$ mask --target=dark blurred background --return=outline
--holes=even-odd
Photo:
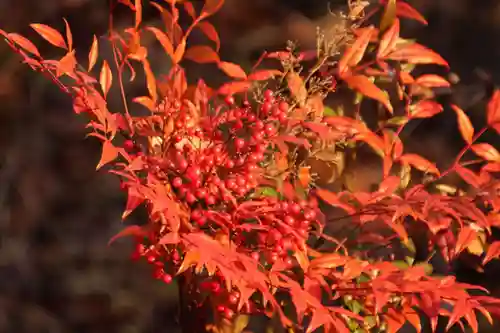
[[[131,244],[125,239],[107,247],[108,239],[124,226],[120,219],[125,197],[120,193],[117,178],[94,170],[100,153],[98,142],[92,139],[84,140],[83,122],[73,114],[70,100],[50,82],[20,63],[20,58],[0,42],[0,333],[102,333],[147,333],[176,332],[176,290],[152,279],[149,267],[128,260]],[[416,0],[410,2],[430,20],[427,27],[411,24],[405,25],[406,35],[415,37],[444,56],[461,79],[449,97],[473,114],[481,114],[493,84],[500,74],[499,50],[500,14],[500,0]],[[219,29],[223,43],[223,59],[246,64],[264,49],[283,45],[287,39],[297,40],[305,46],[314,45],[316,24],[328,24],[322,16],[328,12],[327,0],[226,0],[225,8],[213,20]],[[44,23],[62,29],[64,16],[70,21],[76,46],[84,60],[94,32],[97,36],[105,34],[108,20],[108,3],[104,0],[0,0],[0,28],[35,37],[28,27],[31,22]],[[41,52],[50,57],[54,50],[39,42]],[[442,120],[440,124],[453,128],[453,120]],[[340,8],[345,2],[336,0],[331,8]],[[119,15],[117,24],[130,21]],[[140,221],[140,214],[132,218],[131,223]],[[200,70],[194,74],[198,77],[208,74]],[[152,14],[147,20],[158,21]],[[433,132],[424,127],[424,132]]]

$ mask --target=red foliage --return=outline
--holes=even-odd
[[[437,250],[447,262],[454,261],[463,250],[482,257],[483,265],[499,256],[499,242],[488,243],[492,229],[498,226],[499,203],[495,173],[500,171],[500,154],[492,145],[478,141],[487,130],[499,132],[500,92],[496,92],[487,109],[488,126],[476,131],[465,111],[453,105],[466,146],[448,170],[439,170],[432,161],[405,151],[399,136],[405,125],[413,119],[433,117],[444,109],[430,97],[431,88],[450,86],[445,79],[434,74],[412,77],[413,64],[448,65],[436,52],[400,36],[398,17],[426,22],[408,3],[391,0],[373,6],[373,11],[384,10],[379,27],[349,27],[336,50],[321,47],[313,58],[287,50],[264,55],[269,59],[281,60],[282,68],[255,68],[248,73],[237,64],[221,61],[217,52],[221,44],[216,30],[206,19],[221,7],[223,0],[206,0],[199,14],[188,1],[167,1],[167,7],[154,4],[168,23],[166,30],[142,24],[142,1],[120,1],[135,13],[135,24],[121,32],[110,30],[113,60],[102,60],[97,78],[90,72],[98,62],[98,40],[94,37],[85,68],[77,64],[70,29],[66,21],[66,36],[43,24],[30,25],[43,39],[67,52],[59,59],[44,60],[34,44],[18,34],[0,31],[13,49],[35,70],[41,71],[73,97],[75,112],[89,114],[88,133],[102,141],[102,156],[97,167],[109,166],[109,171],[119,176],[128,195],[124,218],[140,205],[148,207],[149,221],[146,227],[129,226],[112,239],[132,234],[137,244],[133,258],[145,258],[154,268],[154,277],[168,283],[182,274],[201,301],[211,304],[217,319],[215,329],[232,322],[234,331],[241,332],[249,319],[242,314],[277,314],[284,326],[311,332],[322,326],[328,332],[363,332],[377,326],[396,333],[407,321],[419,331],[423,328],[417,310],[428,316],[435,331],[438,316],[449,317],[448,327],[465,324],[477,332],[477,310],[491,321],[489,312],[498,313],[499,300],[471,290],[482,288],[457,282],[454,277],[433,276],[426,262],[415,262],[415,237],[427,236],[429,251]],[[367,144],[382,160],[385,178],[373,192],[330,191],[319,187],[311,160],[332,162],[343,156],[343,147],[356,148]],[[379,102],[385,111],[378,128],[371,128],[358,118],[336,113],[323,105],[326,97],[336,93],[337,84],[345,84],[357,93],[356,106],[366,97]],[[201,80],[195,84],[186,81],[183,60],[214,64],[232,80],[213,90]],[[134,81],[136,63],[144,70],[148,95],[131,99],[150,111],[146,117],[130,114],[122,76],[128,69]],[[147,49],[140,44],[143,34],[154,34],[173,64],[167,77],[157,77],[150,65]],[[329,218],[321,208],[323,202],[344,212],[349,221],[348,235],[329,234]],[[474,191],[452,191],[438,182],[450,173],[457,173]],[[109,111],[106,99],[114,83],[118,85],[124,105],[124,113]],[[216,46],[191,45],[187,39],[195,27],[201,30]],[[381,83],[392,82],[405,114],[394,114],[394,98]],[[350,19],[359,23],[366,6],[362,1],[350,6]],[[191,18],[192,24],[183,31],[178,22],[182,10]],[[410,170],[425,174],[424,181],[410,181]],[[480,159],[463,162],[463,156],[471,149]],[[64,75],[74,80],[67,86],[59,80]],[[482,166],[471,170],[468,165]]]

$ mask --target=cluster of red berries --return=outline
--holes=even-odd
[[[167,251],[157,249],[152,246],[147,246],[143,244],[143,239],[137,238],[135,248],[132,254],[132,260],[136,261],[141,259],[145,259],[153,268],[153,277],[166,283],[169,284],[173,281],[173,277],[170,271],[167,267],[173,266],[177,266],[180,262],[181,257],[179,253],[175,248],[169,253],[165,252]]]

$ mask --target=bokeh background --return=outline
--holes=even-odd
[[[108,247],[107,242],[123,225],[120,218],[125,200],[114,177],[94,170],[100,154],[98,142],[84,139],[85,132],[82,121],[73,114],[70,100],[41,75],[31,72],[7,46],[0,43],[0,333],[115,333],[151,333],[176,332],[177,297],[175,288],[153,280],[149,268],[128,260],[131,244],[124,239]],[[460,79],[448,97],[480,118],[492,87],[500,75],[500,2],[496,0],[415,0],[410,2],[429,19],[427,28],[412,23],[405,26],[406,35],[415,37],[444,56]],[[314,45],[316,25],[330,24],[322,16],[328,12],[327,0],[226,0],[225,8],[213,20],[219,29],[223,43],[222,56],[227,60],[247,64],[263,50],[284,45],[287,39],[298,40],[301,45]],[[62,29],[64,16],[70,22],[76,46],[85,57],[94,33],[98,36],[105,35],[108,21],[108,1],[102,0],[0,0],[0,28],[35,37],[28,27],[31,22],[44,23]],[[470,275],[473,280],[495,288],[493,273]],[[454,128],[454,120],[449,117],[441,118],[438,128]],[[335,0],[329,7],[334,10],[346,4],[343,0]],[[436,125],[419,130],[432,137]],[[130,223],[140,222],[143,217],[140,211],[131,218]],[[41,52],[50,56],[52,49],[40,43]],[[126,15],[118,15],[116,24],[127,24]],[[197,68],[192,79],[209,74]],[[147,20],[159,20],[152,14]]]

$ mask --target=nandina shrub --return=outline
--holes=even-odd
[[[481,287],[458,282],[453,275],[435,276],[427,260],[417,260],[417,239],[424,237],[426,252],[439,254],[450,265],[463,251],[476,255],[483,266],[500,255],[500,243],[492,239],[492,229],[498,225],[499,204],[495,174],[500,171],[500,154],[491,144],[481,141],[484,132],[500,133],[500,91],[495,92],[488,106],[486,126],[476,131],[464,110],[452,105],[465,145],[448,170],[439,170],[434,163],[418,155],[406,152],[400,135],[407,124],[440,114],[444,108],[433,99],[433,89],[451,85],[443,77],[433,74],[413,75],[414,65],[433,64],[447,67],[446,61],[430,49],[400,36],[399,17],[425,23],[425,19],[406,2],[391,0],[368,6],[364,1],[349,1],[349,12],[342,16],[342,28],[318,35],[318,50],[288,50],[266,53],[250,72],[218,57],[220,43],[216,29],[206,20],[223,5],[223,0],[206,0],[201,11],[188,1],[151,2],[164,18],[164,28],[143,25],[141,1],[119,0],[114,6],[128,6],[135,15],[135,23],[119,32],[111,26],[108,39],[112,49],[112,59],[102,59],[97,77],[91,73],[98,60],[98,39],[94,37],[86,67],[78,64],[68,21],[65,36],[45,24],[30,25],[46,41],[65,52],[60,59],[44,60],[34,44],[19,34],[1,31],[7,42],[33,70],[43,72],[73,99],[75,113],[87,115],[89,134],[102,142],[102,155],[97,167],[105,167],[121,179],[122,190],[129,194],[123,219],[142,204],[148,209],[147,225],[127,227],[114,238],[132,235],[137,245],[132,258],[148,260],[154,270],[154,277],[168,283],[179,279],[184,312],[201,316],[183,321],[185,331],[243,332],[251,315],[263,314],[275,318],[292,332],[321,330],[335,332],[399,331],[406,322],[420,332],[427,321],[434,332],[439,318],[447,318],[446,330],[456,325],[478,331],[478,312],[491,322],[500,302]],[[335,173],[342,174],[345,154],[368,149],[381,158],[383,179],[372,192],[358,192],[343,186],[334,191],[322,187],[318,165],[335,167]],[[186,82],[184,60],[216,65],[230,79],[219,88],[209,88],[203,81]],[[167,76],[155,75],[141,40],[148,34],[155,36],[168,56],[171,67]],[[144,73],[147,95],[130,98],[125,94],[125,73],[132,82],[138,66]],[[325,102],[336,96],[341,86],[355,92],[351,110],[329,108]],[[123,112],[110,112],[106,99],[114,82],[123,100]],[[202,31],[214,45],[191,45],[188,40],[194,28]],[[469,187],[461,189],[442,182],[450,174],[457,174]],[[147,110],[147,116],[131,113],[130,102]],[[186,30],[179,23],[180,14],[192,18]],[[376,116],[376,125],[363,121],[367,104],[370,117]],[[365,24],[379,12],[381,18],[378,26]],[[189,322],[203,322],[202,328],[189,326]],[[464,160],[470,150],[478,157]]]

